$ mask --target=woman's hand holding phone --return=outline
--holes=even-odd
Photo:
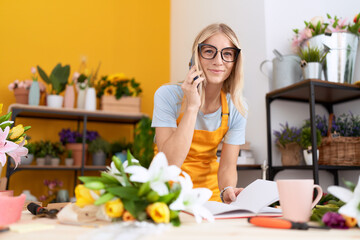
[[[196,70],[195,66],[192,66],[189,71],[181,87],[183,91],[186,98],[187,104],[187,108],[194,108],[198,110],[201,104],[200,94],[199,94],[197,86],[206,79],[200,75],[204,72],[200,71],[196,71]]]

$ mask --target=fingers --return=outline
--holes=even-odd
[[[236,200],[236,195],[235,190],[234,188],[231,188],[227,189],[224,193],[224,202],[228,204]]]
[[[188,84],[195,84],[196,82],[196,86],[197,85],[205,79],[202,77],[201,76],[203,72],[204,71],[197,71],[194,65],[189,71],[185,80]]]
[[[245,188],[234,188],[235,195],[238,196],[238,194]]]

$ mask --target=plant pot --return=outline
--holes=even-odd
[[[59,166],[60,162],[60,158],[52,158],[51,161],[51,166]]]
[[[103,151],[99,151],[92,154],[93,161],[93,165],[98,166],[104,166],[105,164],[106,159],[106,155]]]
[[[14,197],[12,196],[0,196],[0,225],[8,225],[17,222],[21,217],[21,215],[25,201],[26,197],[24,193],[19,196]]]
[[[57,95],[48,95],[47,98],[47,105],[48,107],[57,108],[61,108],[63,104],[63,96]]]
[[[36,159],[36,164],[39,166],[44,166],[45,164],[45,158],[39,157],[37,158]]]
[[[303,152],[303,154],[306,165],[313,165],[312,150],[310,150],[304,149]],[[317,149],[317,158],[318,160],[319,153],[319,149]]]
[[[101,110],[105,111],[114,112],[135,113],[140,113],[141,103],[141,98],[139,97],[121,97],[120,99],[116,99],[115,96],[102,96],[101,99]]]
[[[309,79],[321,79],[322,70],[322,66],[321,63],[317,62],[309,62],[302,68],[303,72],[303,76],[304,80]]]
[[[81,166],[82,162],[82,158],[83,144],[81,143],[67,143],[66,145],[66,149],[68,150],[72,150],[73,157],[74,161],[74,165],[77,166]],[[86,155],[88,147],[88,144],[85,144],[85,156],[84,158],[85,160],[84,165],[86,162]]]
[[[51,155],[46,155],[45,158],[45,165],[51,165],[51,161],[52,157]]]
[[[36,106],[38,106],[40,102],[40,91],[39,82],[37,81],[33,81],[30,88],[29,92],[28,101],[29,105]]]
[[[15,88],[14,90],[15,100],[16,98],[16,103],[23,104],[28,104],[29,92],[29,90],[24,88]]]
[[[26,156],[21,156],[21,165],[30,165],[32,162],[34,158],[34,155],[33,154],[29,154]]]
[[[64,99],[64,108],[74,108],[75,100],[75,93],[74,86],[72,85],[67,85],[65,90]]]
[[[77,109],[84,109],[85,107],[85,101],[86,93],[86,89],[79,89],[77,95]]]
[[[303,165],[301,150],[302,150],[299,144],[295,143],[289,143],[284,146],[280,148],[282,165],[285,166],[290,166]]]
[[[94,111],[96,110],[96,93],[95,88],[88,88],[86,92],[85,101],[85,107],[83,107],[87,110]]]
[[[68,166],[73,166],[74,162],[74,159],[72,158],[66,158],[65,161],[65,165]]]

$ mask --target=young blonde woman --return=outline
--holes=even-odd
[[[156,128],[155,142],[157,146],[157,150],[165,153],[170,165],[177,165],[190,175],[195,187],[205,187],[211,189],[213,194],[210,200],[229,203],[235,200],[242,188],[236,188],[237,180],[237,173],[236,166],[240,145],[245,143],[246,108],[242,99],[243,79],[243,73],[241,51],[238,39],[232,29],[224,24],[213,24],[208,26],[199,33],[194,42],[192,50],[193,54],[192,65],[182,84],[167,85],[161,86],[156,92],[154,98],[154,108],[152,126]],[[218,146],[223,139],[223,143],[219,164],[216,155]]]

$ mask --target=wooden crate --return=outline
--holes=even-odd
[[[100,106],[102,111],[117,112],[136,113],[140,113],[141,105],[141,98],[139,97],[121,97],[120,99],[116,99],[115,96],[102,96]]]

